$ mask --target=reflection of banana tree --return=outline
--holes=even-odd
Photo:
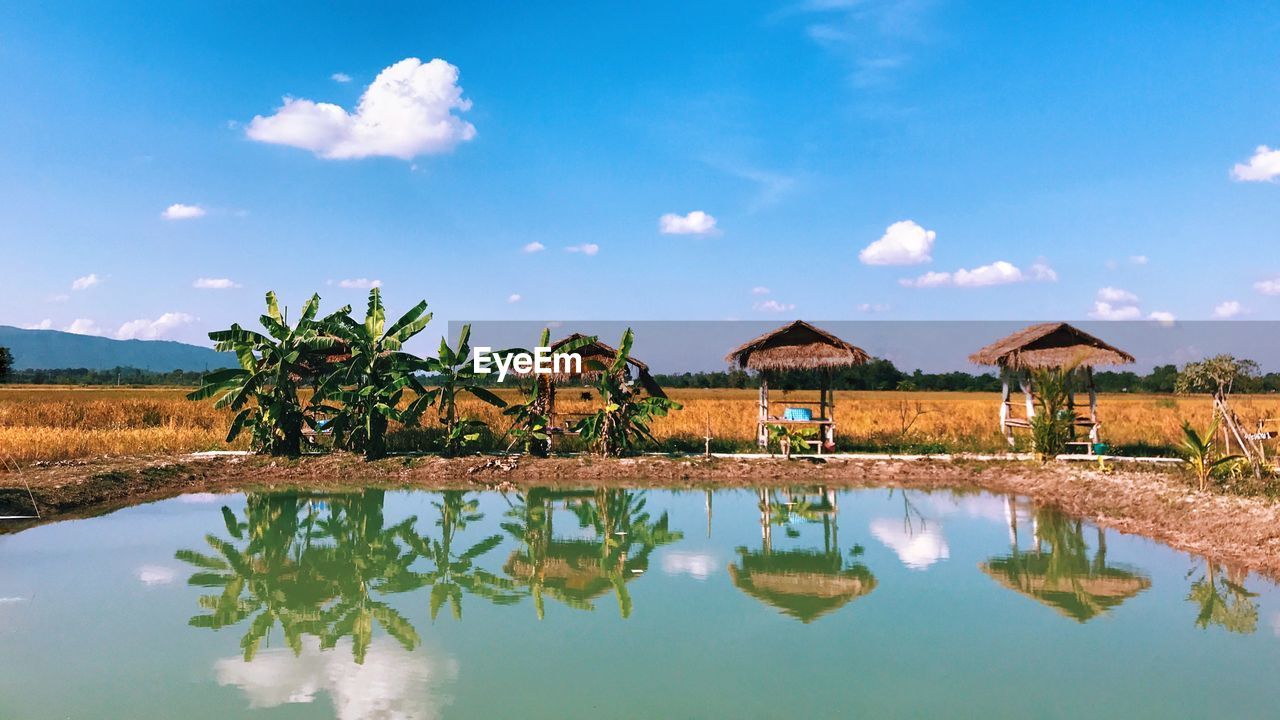
[[[837,510],[834,493],[821,491],[815,495],[804,493],[789,493],[783,500],[773,491],[760,490],[758,494],[761,530],[761,548],[758,552],[739,546],[739,564],[728,567],[732,583],[742,591],[794,618],[808,623],[843,606],[854,599],[871,592],[876,586],[876,579],[866,566],[855,560],[847,562],[841,553],[837,531]],[[790,538],[800,537],[800,530],[793,525],[799,521],[823,524],[822,549],[777,550],[772,545],[772,525],[784,525]],[[855,558],[861,555],[862,548],[856,545],[849,554]]]
[[[443,493],[442,502],[433,503],[441,513],[436,525],[441,528],[441,540],[417,537],[408,540],[415,551],[433,563],[431,572],[416,574],[418,585],[431,585],[430,602],[430,614],[433,621],[446,601],[450,604],[454,617],[461,620],[463,592],[486,599],[496,604],[508,605],[517,603],[522,596],[513,582],[476,566],[475,561],[498,546],[502,539],[500,533],[486,537],[460,553],[454,553],[453,544],[456,533],[469,523],[483,518],[483,513],[478,512],[478,500],[466,498],[466,493],[461,491],[448,491]]]
[[[198,604],[210,613],[194,616],[189,624],[216,630],[249,620],[249,625],[240,643],[246,660],[251,660],[278,621],[287,644],[296,654],[301,652],[303,634],[318,636],[325,647],[332,647],[342,636],[352,636],[355,660],[362,663],[375,622],[409,650],[418,645],[418,637],[411,624],[384,602],[374,597],[412,589],[405,570],[417,557],[400,545],[401,536],[412,535],[413,518],[387,529],[382,518],[383,492],[370,491],[351,497],[330,498],[327,503],[293,494],[248,494],[243,523],[227,507],[222,510],[230,541],[210,535],[205,538],[215,555],[180,549],[175,556],[199,569],[188,581],[193,586],[222,589],[221,594],[201,596]]]
[[[387,603],[376,598],[419,588],[409,567],[418,557],[410,548],[417,537],[413,530],[416,518],[411,517],[390,528],[386,528],[383,515],[384,493],[380,490],[368,490],[343,503],[329,503],[329,513],[318,522],[323,537],[331,542],[313,548],[313,560],[316,571],[329,582],[335,600],[325,608],[322,619],[325,629],[321,637],[323,649],[333,648],[340,638],[351,636],[356,662],[362,662],[372,637],[373,624],[377,624],[410,651],[419,643],[419,638],[411,623]]]
[[[1223,567],[1206,559],[1204,571],[1200,578],[1193,582],[1187,599],[1199,605],[1200,611],[1196,620],[1197,627],[1206,628],[1210,625],[1218,625],[1231,632],[1246,634],[1253,633],[1256,629],[1258,617],[1258,605],[1251,600],[1258,595],[1246,589],[1243,584],[1247,575],[1245,571]],[[1194,568],[1187,576],[1194,573]]]
[[[1014,541],[1009,555],[994,557],[980,567],[983,571],[1006,587],[1033,598],[1082,623],[1102,614],[1148,588],[1151,580],[1137,570],[1124,566],[1107,564],[1105,532],[1099,527],[1094,557],[1090,558],[1081,522],[1054,511],[1042,509],[1036,512],[1036,548],[1029,552],[1022,552]],[[1011,536],[1016,537],[1016,513],[1011,516]]]
[[[647,570],[650,554],[657,548],[683,539],[683,533],[671,530],[666,512],[655,520],[646,510],[643,493],[621,490],[562,493],[538,488],[519,498],[507,515],[514,521],[503,524],[503,528],[521,542],[521,547],[512,553],[503,570],[531,590],[538,618],[543,617],[545,595],[578,609],[594,610],[593,600],[613,588],[617,595],[622,618],[630,617],[632,602],[626,583]],[[554,535],[552,502],[565,499],[577,517],[580,527],[594,530],[595,539],[557,539]]]

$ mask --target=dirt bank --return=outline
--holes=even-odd
[[[1021,495],[1119,531],[1149,536],[1185,551],[1280,578],[1280,504],[1274,500],[1196,493],[1177,470],[1127,467],[1101,471],[1095,466],[1002,462],[833,459],[644,458],[605,460],[590,458],[539,459],[403,457],[368,463],[347,454],[289,460],[249,456],[194,457],[190,456],[77,461],[31,466],[22,471],[46,520],[97,514],[120,507],[188,493],[283,489],[327,490],[356,486],[433,489],[511,489],[530,486],[587,487],[604,485],[681,488],[823,485],[842,488],[895,487],[915,489],[974,488]],[[0,516],[30,512],[30,503],[16,474],[0,476]],[[32,525],[26,521],[0,521],[0,532],[11,532]]]

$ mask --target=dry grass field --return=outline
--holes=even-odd
[[[137,389],[0,386],[0,453],[20,462],[88,457],[180,452],[245,447],[243,440],[230,447],[223,440],[230,414],[213,408],[211,403],[186,402],[184,388]],[[1006,447],[996,428],[998,396],[977,393],[839,392],[837,399],[838,438],[842,447],[862,449],[897,449],[924,448],[959,451],[1000,451]],[[1104,440],[1115,447],[1176,444],[1181,420],[1186,417],[1203,427],[1209,419],[1208,398],[1117,394],[1100,396]],[[654,433],[661,439],[685,438],[689,446],[700,447],[709,422],[712,436],[719,442],[746,446],[754,436],[755,390],[673,390],[672,395],[685,409],[657,422]],[[1280,416],[1280,396],[1249,396],[1236,399],[1237,412],[1247,420],[1268,415]],[[562,412],[582,412],[592,409],[596,401],[582,398],[582,390],[563,388],[558,397]],[[467,408],[500,432],[506,429],[506,421],[496,409],[475,402]],[[774,400],[814,400],[811,392],[774,393]]]

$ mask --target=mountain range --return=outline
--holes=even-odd
[[[209,348],[172,341],[156,340],[122,340],[50,330],[0,326],[0,347],[8,347],[14,357],[14,370],[68,368],[84,368],[98,370],[127,367],[160,372],[178,370],[199,371],[236,365],[236,357],[230,353],[219,353]]]

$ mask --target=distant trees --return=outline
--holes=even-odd
[[[11,351],[6,347],[0,347],[0,382],[6,381],[11,371],[13,363],[13,357]]]

